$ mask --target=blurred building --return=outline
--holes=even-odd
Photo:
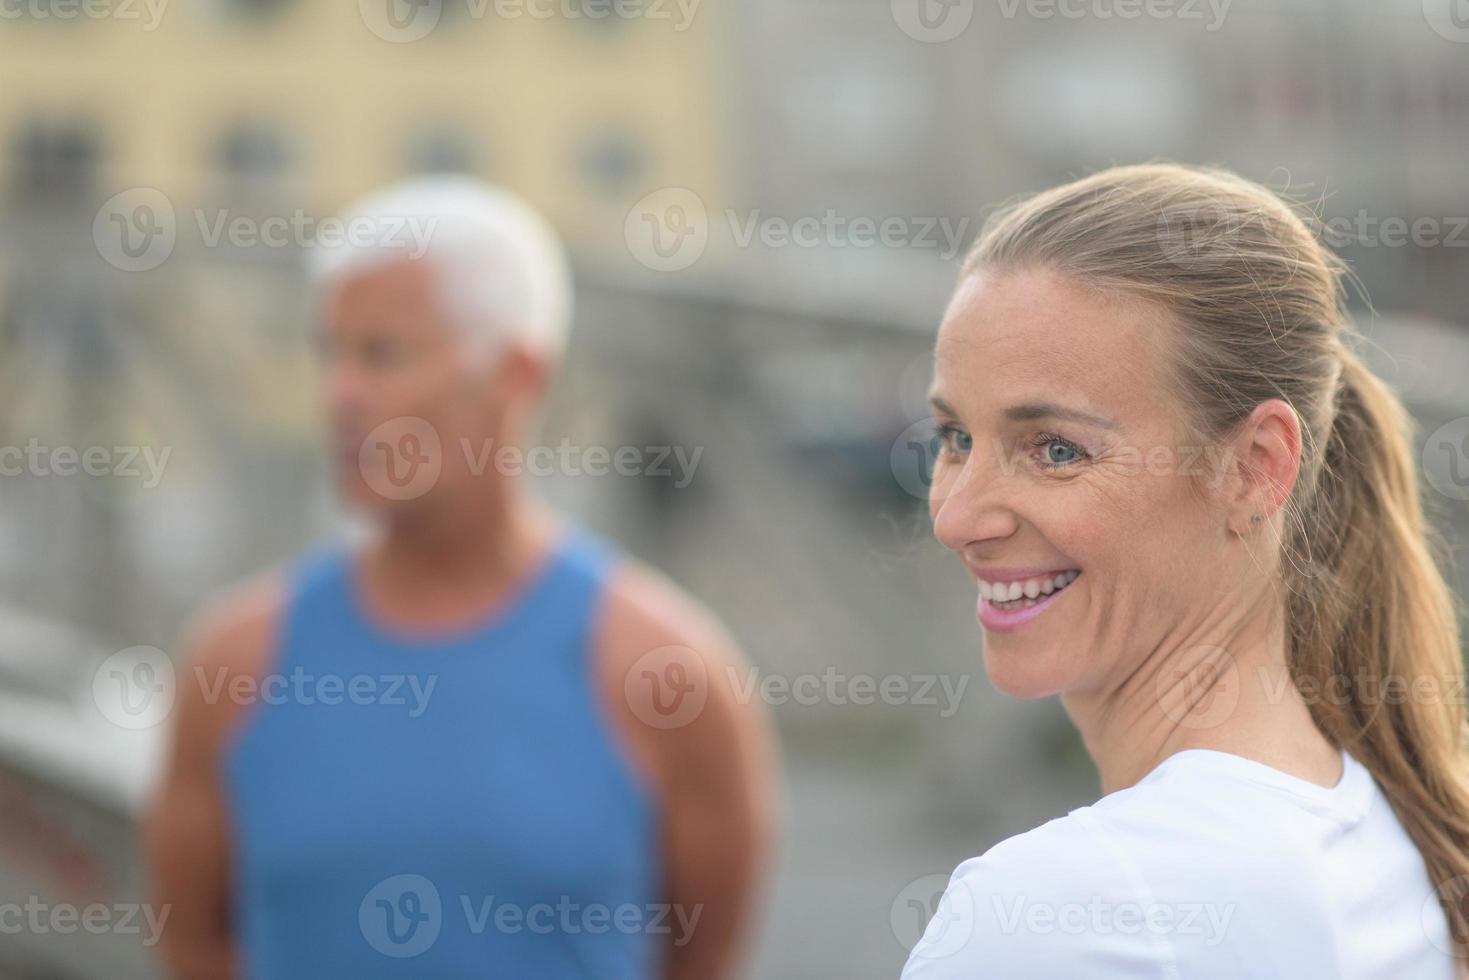
[[[1157,158],[1224,165],[1298,197],[1363,241],[1339,247],[1358,269],[1377,306],[1463,323],[1469,251],[1453,228],[1464,214],[1465,159],[1469,157],[1469,62],[1464,46],[1436,33],[1427,17],[1438,0],[1244,0],[1158,4],[1169,16],[1125,15],[1123,3],[961,2],[928,5],[929,23],[918,0],[751,0],[742,5],[741,61],[746,71],[748,190],[751,199],[786,214],[833,206],[869,215],[967,215],[976,225],[997,202],[1114,164]],[[902,280],[865,269],[842,280],[848,304],[890,308],[892,292],[910,289]],[[1382,220],[1438,220],[1437,241],[1390,245],[1373,233]]]
[[[287,0],[154,0],[158,11],[139,0],[98,19],[8,15],[0,32],[3,75],[14,97],[0,108],[0,131],[10,148],[0,176],[15,195],[113,193],[133,187],[157,187],[181,209],[220,201],[285,205],[321,219],[343,201],[408,172],[462,169],[508,185],[550,214],[578,249],[622,248],[622,217],[643,189],[676,182],[721,197],[718,16],[711,8],[685,21],[674,4],[666,5],[667,18],[614,16],[609,4],[586,3],[584,16],[565,16],[563,5],[537,1],[476,0],[324,4]]]

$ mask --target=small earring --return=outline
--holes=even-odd
[[[1259,513],[1256,513],[1251,516],[1250,520],[1252,524],[1256,524],[1260,523],[1263,519],[1263,515]]]

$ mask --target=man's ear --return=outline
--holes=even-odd
[[[500,369],[500,380],[508,386],[504,389],[538,404],[545,395],[550,385],[553,367],[548,354],[530,345],[517,340],[507,344],[502,354]]]
[[[1228,524],[1240,534],[1250,533],[1252,518],[1257,514],[1267,521],[1286,504],[1299,475],[1302,447],[1302,428],[1296,412],[1282,399],[1270,399],[1257,406],[1242,424],[1232,446],[1235,464],[1234,478],[1230,483]]]
[[[506,342],[498,357],[488,396],[500,406],[507,427],[505,437],[518,440],[535,438],[556,366],[551,356],[535,346],[519,341]]]

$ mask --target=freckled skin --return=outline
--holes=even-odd
[[[1016,632],[987,632],[984,639],[985,668],[996,687],[1017,699],[1105,691],[1122,686],[1155,653],[1202,641],[1238,612],[1238,600],[1223,601],[1242,582],[1244,552],[1229,541],[1221,496],[1206,485],[1218,481],[1202,455],[1193,465],[1205,473],[1198,483],[1180,474],[1187,448],[1183,412],[1163,384],[1166,318],[1149,304],[1100,295],[1045,269],[971,275],[958,289],[943,319],[936,346],[934,395],[956,411],[953,419],[936,410],[939,424],[952,424],[972,439],[972,452],[940,452],[930,504],[936,536],[971,569],[997,566],[1082,569],[1083,574],[1049,610]],[[1014,421],[1002,416],[1004,407],[1027,401],[1055,402],[1109,418],[1119,425],[1115,432],[1057,419]],[[1046,470],[1041,459],[1074,460],[1075,453],[1030,445],[1033,436],[1049,431],[1090,454],[1062,469]]]

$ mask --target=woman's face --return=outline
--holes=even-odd
[[[1164,316],[1148,303],[1101,296],[1046,270],[980,271],[960,285],[937,337],[932,403],[942,440],[929,503],[937,538],[962,559],[977,583],[987,673],[998,688],[1021,699],[1118,687],[1152,655],[1162,655],[1208,631],[1232,578],[1224,513],[1186,477],[1198,474],[1202,485],[1218,486],[1221,452],[1180,444],[1185,418],[1164,384]],[[1018,581],[1022,599],[996,607],[995,600],[1013,595]]]

